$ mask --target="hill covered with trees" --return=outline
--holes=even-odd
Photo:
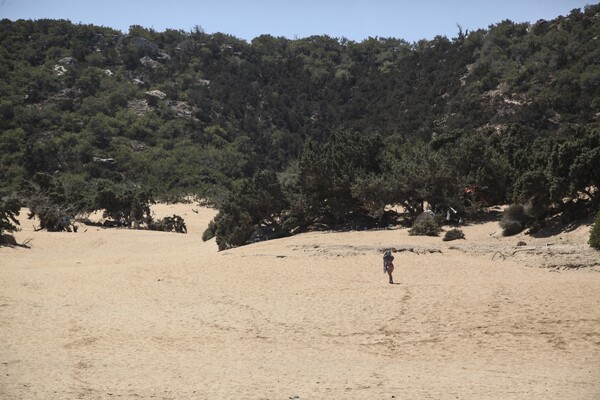
[[[109,216],[124,225],[148,222],[148,204],[155,199],[168,200],[191,194],[208,199],[221,210],[205,236],[216,234],[220,249],[243,244],[257,237],[270,237],[323,227],[373,226],[390,222],[386,205],[402,205],[414,216],[421,212],[425,200],[438,212],[452,207],[464,213],[475,212],[480,205],[511,203],[522,205],[531,224],[560,213],[566,221],[588,215],[598,208],[600,172],[600,5],[574,10],[567,16],[531,24],[502,21],[484,30],[458,32],[455,38],[438,37],[413,43],[393,38],[370,38],[360,42],[320,35],[294,40],[264,35],[247,42],[225,34],[207,34],[200,29],[156,31],[133,25],[126,34],[104,27],[76,24],[63,20],[0,20],[0,192],[14,214],[14,194],[37,215],[51,219],[48,229],[65,229],[64,222],[82,213],[100,209],[111,210]]]

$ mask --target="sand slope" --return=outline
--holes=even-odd
[[[31,249],[0,247],[0,399],[374,399],[600,399],[600,256],[587,248],[588,226],[563,235],[536,239],[527,236],[500,238],[497,222],[464,227],[465,241],[443,242],[440,238],[410,237],[404,229],[368,232],[310,233],[218,252],[214,240],[204,243],[200,235],[216,212],[193,205],[162,205],[154,208],[159,217],[175,213],[184,217],[190,231],[187,235],[82,226],[78,233],[33,232],[30,221],[22,218],[23,230],[15,236],[21,242],[30,238]],[[396,248],[396,285],[389,285],[380,265],[382,248]],[[527,246],[515,247],[519,240],[527,241]]]

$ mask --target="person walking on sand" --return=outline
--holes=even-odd
[[[387,250],[384,254],[383,259],[383,267],[384,273],[388,272],[387,273],[389,277],[389,283],[392,284],[394,283],[392,274],[394,270],[394,266],[393,263],[394,257],[391,252],[391,250]]]

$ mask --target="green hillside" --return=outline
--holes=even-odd
[[[530,220],[539,222],[560,212],[567,221],[588,215],[598,208],[600,171],[600,4],[554,20],[531,24],[502,21],[485,30],[458,32],[455,38],[438,37],[413,43],[393,38],[372,38],[359,42],[319,35],[295,40],[262,35],[249,43],[226,34],[206,34],[198,26],[190,32],[171,30],[160,32],[133,25],[126,35],[116,30],[61,20],[0,20],[0,189],[2,196],[15,195],[38,215],[55,218],[46,228],[61,229],[60,220],[98,209],[112,210],[109,216],[125,225],[147,222],[150,201],[171,200],[190,194],[209,199],[221,211],[205,237],[216,234],[220,248],[239,245],[252,239],[287,234],[320,227],[364,227],[389,223],[391,216],[383,210],[387,204],[403,205],[413,216],[421,212],[425,200],[439,213],[451,207],[466,215],[482,205],[513,203],[524,205]],[[6,196],[1,204],[14,203]]]

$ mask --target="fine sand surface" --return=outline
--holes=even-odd
[[[14,235],[19,243],[29,240],[29,247],[0,247],[0,399],[504,399],[600,399],[600,255],[588,248],[589,225],[559,235],[536,238],[523,235],[501,239],[497,222],[464,226],[466,240],[443,242],[440,237],[411,237],[405,229],[334,233],[314,232],[218,252],[214,240],[202,243],[201,234],[216,211],[190,204],[155,206],[157,216],[178,214],[184,217],[189,229],[188,235],[81,225],[77,233],[33,232],[31,221],[22,216],[22,231]],[[395,248],[395,285],[390,285],[382,269],[382,253],[385,248]],[[520,239],[528,245],[515,246]]]

